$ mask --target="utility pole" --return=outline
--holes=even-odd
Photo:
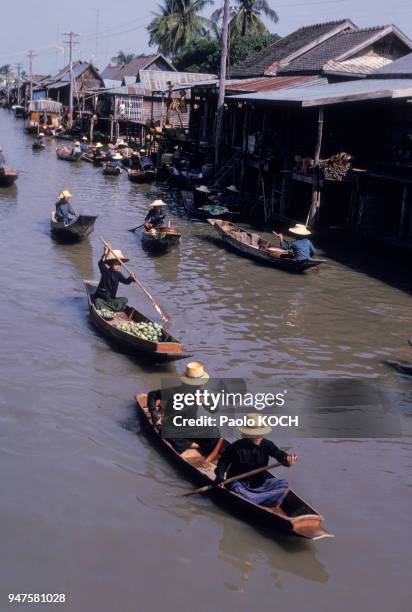
[[[33,96],[33,58],[36,56],[31,48],[28,53],[29,62],[30,82],[30,91],[29,89],[30,95],[30,100],[28,101],[31,101]]]
[[[78,43],[79,35],[71,31],[63,34],[66,38],[64,42],[69,46],[69,64],[70,78],[69,101],[69,127],[73,126],[72,125],[73,115],[73,46]]]
[[[96,24],[95,43],[95,58],[94,65],[97,65],[98,59],[98,46],[99,28],[99,24],[100,10],[97,8],[92,9],[96,12]]]
[[[221,45],[221,55],[219,81],[219,89],[217,111],[215,125],[215,154],[214,158],[215,164],[215,173],[218,168],[220,155],[221,135],[223,120],[226,76],[228,47],[228,36],[230,16],[230,0],[224,0],[224,6],[223,23]]]
[[[17,63],[16,67],[17,69],[17,103],[20,107],[21,98],[20,97],[20,76],[22,65],[21,63]]]

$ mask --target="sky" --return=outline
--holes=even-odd
[[[52,74],[68,63],[67,49],[63,44],[63,33],[71,30],[81,35],[73,57],[92,60],[101,70],[120,49],[129,52],[140,53],[149,52],[147,26],[151,19],[151,12],[156,11],[158,2],[150,0],[47,0],[14,0],[3,7],[0,25],[0,65],[22,63],[24,69],[28,71],[27,51],[31,48],[36,54],[33,64],[34,74]],[[412,39],[412,2],[405,0],[268,0],[279,16],[279,22],[267,24],[270,31],[285,35],[303,25],[345,18],[349,18],[360,27],[365,27],[393,23]],[[207,17],[215,9],[223,5],[223,0],[215,0],[214,5],[204,13]]]

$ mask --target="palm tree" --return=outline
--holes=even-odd
[[[8,73],[10,69],[10,65],[9,64],[5,64],[5,65],[0,66],[0,74],[6,74]]]
[[[111,58],[111,61],[116,63],[117,64],[128,64],[137,56],[133,53],[124,53],[126,52],[120,50],[117,54]]]
[[[163,4],[158,6],[159,12],[152,13],[154,17],[147,28],[150,35],[149,44],[152,46],[157,46],[160,52],[168,56],[172,57],[194,38],[204,36],[207,31],[212,25],[211,21],[199,14],[207,6],[213,4],[213,0],[163,0]]]
[[[236,5],[231,11],[230,30],[230,36],[244,36],[248,34],[266,34],[268,31],[262,19],[262,15],[276,23],[279,19],[276,11],[271,8],[267,0],[234,0]],[[223,8],[214,11],[211,18],[214,22],[218,22],[221,18],[223,13]]]

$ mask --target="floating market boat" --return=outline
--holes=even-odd
[[[320,525],[325,518],[294,492],[290,489],[280,506],[268,507],[256,504],[226,488],[214,488],[211,492],[215,499],[231,507],[237,516],[241,515],[259,527],[266,526],[277,531],[312,540],[316,540],[334,536]],[[206,462],[205,458],[195,449],[190,449],[180,455],[166,439],[162,438],[159,430],[152,425],[147,406],[147,395],[139,394],[136,398],[138,413],[152,438],[180,468],[201,485],[211,485],[215,477],[215,470],[217,459],[213,462]],[[231,444],[224,439],[222,451]],[[269,478],[276,478],[269,472],[265,472]]]
[[[92,280],[85,280],[84,283],[86,289],[91,317],[94,326],[110,341],[126,351],[136,355],[141,355],[159,362],[177,360],[191,356],[183,351],[183,345],[162,328],[160,338],[156,341],[145,339],[127,331],[128,324],[133,323],[154,323],[152,321],[133,307],[127,306],[125,312],[114,313],[113,319],[106,319],[99,313],[94,304],[93,297],[99,282]]]
[[[278,268],[292,272],[303,272],[308,269],[316,267],[323,263],[323,260],[317,259],[313,259],[305,261],[297,261],[288,255],[288,252],[280,248],[275,247],[268,241],[262,238],[259,234],[247,231],[236,225],[227,221],[216,219],[208,219],[208,222],[216,229],[218,233],[227,244],[239,252],[245,255],[271,265]]]
[[[32,145],[32,149],[35,150],[41,150],[45,149],[46,146],[45,143],[34,142]]]
[[[64,222],[58,222],[55,218],[55,213],[54,210],[51,214],[51,230],[54,236],[62,241],[73,242],[80,242],[92,233],[94,229],[94,226],[97,216],[84,215],[80,215],[71,223],[65,226]]]
[[[0,167],[0,187],[8,187],[13,185],[17,179],[18,177],[18,173],[17,171],[10,168],[2,167]]]
[[[149,183],[153,182],[156,178],[156,170],[150,170],[128,169],[128,177],[130,181],[138,183]]]
[[[106,176],[118,176],[123,173],[123,169],[118,166],[113,167],[109,164],[104,165],[104,166],[102,170],[102,174]]]
[[[70,162],[76,162],[80,161],[81,157],[73,156],[71,151],[69,148],[65,147],[59,147],[57,148],[56,149],[56,154],[58,158],[58,159]]]
[[[181,191],[181,197],[185,210],[189,215],[206,221],[210,218],[216,218],[228,220],[237,218],[241,214],[237,211],[231,211],[226,207],[211,203],[200,207],[195,207],[193,192],[189,191]]]
[[[179,244],[181,240],[181,233],[176,228],[170,227],[162,227],[149,230],[143,228],[142,233],[142,240],[145,244],[158,250],[167,251]]]

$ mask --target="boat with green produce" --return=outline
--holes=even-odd
[[[158,362],[177,360],[191,356],[184,351],[183,345],[158,324],[154,322],[133,307],[127,306],[125,312],[101,311],[97,310],[94,303],[94,294],[98,285],[97,281],[85,279],[84,283],[86,291],[92,323],[109,341],[130,353],[140,356],[144,356]]]

